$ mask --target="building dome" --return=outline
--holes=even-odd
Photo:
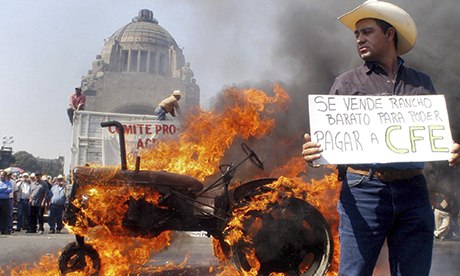
[[[119,28],[104,42],[102,53],[97,55],[87,75],[82,77],[82,89],[87,97],[86,110],[91,111],[142,114],[153,114],[154,109],[159,102],[170,95],[171,91],[178,90],[182,91],[185,96],[181,100],[181,109],[186,110],[191,107],[199,105],[199,87],[196,83],[193,72],[190,67],[190,63],[186,63],[183,52],[169,32],[159,24],[158,20],[155,19],[151,10],[143,9],[130,22]]]
[[[171,35],[166,29],[159,25],[158,21],[153,16],[153,11],[146,9],[139,10],[138,16],[134,17],[131,22],[123,26],[113,33],[105,43],[100,60],[104,67],[104,71],[121,72],[140,72],[175,77],[180,75],[180,70],[185,64],[185,59],[183,55],[182,50]],[[92,70],[94,74],[98,68]]]
[[[158,24],[158,20],[153,17],[153,12],[147,9],[143,9],[139,11],[139,15],[133,19],[131,23],[129,23],[116,31],[110,38],[110,40],[115,40],[122,44],[125,43],[149,43],[166,47],[175,46],[177,47],[177,43],[168,31]]]

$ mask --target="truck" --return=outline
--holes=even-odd
[[[118,135],[118,131],[115,127],[102,128],[100,123],[110,121],[118,121],[123,124],[125,129],[126,149],[127,153],[135,153],[145,148],[153,147],[158,140],[175,138],[180,133],[180,125],[179,120],[173,119],[159,121],[154,115],[129,114],[88,111],[76,111],[72,129],[70,169],[87,164],[96,164],[106,166],[118,165],[120,161],[120,146]]]

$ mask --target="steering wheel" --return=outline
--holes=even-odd
[[[251,162],[252,163],[257,167],[262,170],[264,170],[264,166],[262,162],[258,157],[256,154],[247,144],[243,143],[241,145],[242,149],[248,156]]]

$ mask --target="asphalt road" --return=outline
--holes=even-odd
[[[0,275],[8,275],[8,268],[14,267],[16,271],[21,271],[24,264],[29,268],[34,268],[41,265],[33,265],[46,255],[52,257],[57,260],[60,251],[69,243],[75,241],[75,236],[65,230],[60,234],[48,234],[46,230],[44,234],[30,234],[23,232],[16,232],[10,235],[0,235]],[[212,275],[216,273],[209,273],[209,267],[215,267],[219,264],[217,260],[213,255],[211,239],[205,236],[196,235],[192,236],[188,232],[175,235],[171,246],[165,250],[155,255],[145,266],[147,267],[171,265],[173,267],[160,273],[153,272],[149,269],[148,275],[180,275]],[[186,260],[185,266],[178,271],[175,267],[179,264],[184,262]]]
[[[8,266],[18,266],[22,264],[26,264],[32,266],[34,262],[38,262],[43,255],[58,256],[58,252],[64,248],[66,244],[75,240],[74,236],[69,234],[65,231],[61,234],[49,234],[45,231],[44,235],[32,234],[27,234],[23,232],[17,232],[11,235],[0,235],[0,267],[4,269]],[[164,265],[170,263],[180,263],[188,256],[185,268],[179,271],[176,269],[167,270],[160,273],[147,273],[150,275],[215,275],[215,272],[209,272],[209,267],[215,267],[219,264],[213,255],[211,241],[208,237],[196,236],[194,237],[187,234],[182,234],[177,236],[170,247],[166,250],[156,255],[147,265]],[[460,241],[435,241],[431,276],[436,276],[440,275],[447,276],[459,275],[460,267]]]

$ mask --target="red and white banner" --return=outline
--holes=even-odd
[[[160,140],[173,139],[177,137],[180,131],[180,127],[178,121],[141,121],[137,122],[133,121],[125,122],[119,122],[123,125],[125,134],[126,150],[126,154],[135,154],[146,148],[153,148],[159,139]],[[108,127],[102,129],[102,163],[104,166],[117,165],[121,163],[120,156],[120,147],[118,131],[116,127]]]

